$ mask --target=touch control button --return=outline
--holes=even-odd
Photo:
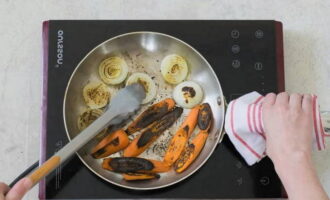
[[[263,38],[264,34],[262,30],[258,29],[255,33],[255,37],[259,39]]]
[[[234,39],[238,39],[240,34],[238,30],[235,29],[231,31],[231,37]]]
[[[242,164],[239,160],[236,164],[236,166],[239,170],[240,169],[242,168]]]
[[[236,54],[240,52],[240,46],[238,45],[233,45],[231,48],[232,52]]]
[[[264,186],[265,186],[269,185],[270,181],[269,177],[265,176],[260,179],[260,183]]]
[[[232,67],[236,69],[240,67],[240,61],[238,60],[233,60],[232,63]]]
[[[237,185],[240,186],[243,184],[243,178],[241,177],[236,180],[237,181]]]
[[[263,64],[260,62],[256,62],[254,65],[255,70],[260,71],[263,69]]]

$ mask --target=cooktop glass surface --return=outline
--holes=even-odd
[[[263,94],[282,90],[278,72],[283,58],[281,54],[282,47],[281,39],[282,35],[280,23],[273,21],[224,21],[218,20],[208,21],[135,21],[120,20],[116,21],[53,21],[45,22],[43,29],[45,58],[44,125],[42,155],[43,159],[48,158],[68,142],[64,126],[62,109],[65,90],[69,79],[73,71],[82,58],[98,44],[114,36],[128,32],[141,31],[152,31],[164,33],[174,36],[188,43],[200,52],[208,61],[215,71],[220,81],[226,100],[229,101],[241,95],[255,90]],[[40,197],[50,199],[101,199],[124,198],[218,198],[263,198],[270,197],[274,198],[282,196],[282,186],[271,161],[267,158],[251,167],[247,166],[242,158],[235,150],[226,135],[210,158],[202,168],[186,180],[167,188],[150,191],[135,191],[121,188],[104,181],[91,172],[80,160],[76,155],[46,178],[40,188]]]

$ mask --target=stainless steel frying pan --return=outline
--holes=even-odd
[[[187,60],[190,72],[187,79],[198,82],[202,87],[204,91],[204,102],[208,102],[212,109],[214,117],[214,123],[204,148],[200,155],[195,161],[187,170],[180,174],[173,171],[162,174],[160,179],[134,182],[128,182],[123,180],[121,175],[104,170],[101,166],[102,159],[93,159],[90,155],[90,150],[101,138],[96,138],[85,146],[77,153],[79,157],[86,166],[99,177],[110,183],[126,188],[138,190],[148,190],[166,187],[172,185],[181,181],[188,177],[198,170],[208,159],[213,152],[218,143],[222,138],[222,131],[224,120],[224,99],[220,84],[217,77],[212,68],[205,58],[191,46],[183,41],[169,35],[153,32],[134,32],[117,36],[106,41],[96,47],[87,54],[77,66],[70,79],[67,86],[63,105],[64,121],[67,135],[70,140],[78,134],[77,120],[79,115],[87,109],[82,96],[82,88],[90,81],[101,81],[98,75],[98,67],[101,61],[110,56],[114,55],[123,57],[129,65],[130,73],[135,72],[144,72],[153,77],[158,87],[158,92],[155,102],[170,96],[172,92],[173,86],[166,84],[160,74],[160,61],[167,55],[175,53],[181,55]],[[184,116],[182,116],[178,122],[161,136],[157,141],[149,150],[142,154],[142,157],[157,159],[161,159],[171,136],[180,125]],[[121,86],[110,86],[113,95]],[[145,109],[148,105],[142,107],[141,111]]]

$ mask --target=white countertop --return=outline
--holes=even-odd
[[[271,1],[226,0],[222,1],[214,0],[169,0],[165,1],[149,0],[105,0],[91,1],[73,0],[69,1],[63,0],[40,1],[32,0],[0,0],[0,138],[1,142],[0,149],[0,181],[10,182],[21,172],[39,158],[39,138],[41,123],[41,95],[42,77],[41,29],[42,21],[50,19],[275,19],[284,23],[285,71],[286,88],[288,92],[314,93],[318,95],[322,110],[330,110],[330,25],[330,18],[329,13],[330,1],[316,0],[289,1],[283,0]],[[314,158],[317,170],[325,189],[330,195],[330,147],[327,151],[314,153]],[[37,188],[34,188],[25,199],[37,199]],[[330,145],[330,139],[326,142]]]

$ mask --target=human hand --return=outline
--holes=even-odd
[[[272,160],[275,166],[275,169],[279,176],[288,194],[290,200],[308,200],[313,199],[324,200],[328,200],[327,195],[323,189],[321,184],[318,178],[311,159],[312,139],[313,124],[312,121],[312,99],[311,95],[306,95],[282,93],[276,95],[271,93],[266,96],[263,103],[263,120],[266,137],[266,153]]]
[[[30,190],[33,185],[32,181],[28,178],[23,178],[14,185],[13,188],[9,188],[9,186],[2,182],[0,182],[0,200],[21,200],[26,193]]]
[[[295,159],[303,159],[309,162],[311,160],[312,138],[312,130],[313,126],[312,121],[312,99],[311,95],[307,95],[293,94],[289,95],[285,92],[277,95],[271,93],[266,96],[263,103],[263,121],[267,139],[266,142],[266,153],[272,160],[277,167],[286,167],[289,161],[298,161]]]

